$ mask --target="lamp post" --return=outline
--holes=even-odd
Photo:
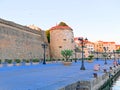
[[[119,65],[119,50],[116,50],[118,62]]]
[[[41,44],[44,50],[44,57],[43,64],[46,64],[46,60],[45,55],[46,57],[46,50],[45,52],[47,45],[48,44],[44,43],[42,44]]]
[[[76,45],[74,50],[75,52],[75,62],[77,62],[76,57],[76,53],[77,49],[76,51]]]
[[[113,50],[114,58],[114,62],[113,63],[115,68],[117,64],[116,58],[116,55],[114,54],[116,54],[115,50]]]
[[[114,57],[114,61],[116,57],[115,58],[116,54],[115,56],[115,50],[113,50]]]
[[[108,55],[108,59],[111,59],[111,54],[109,49]]]
[[[120,51],[118,51],[118,65],[120,65],[120,60],[119,62],[120,53],[119,55]]]
[[[97,53],[96,51],[97,55],[97,58],[96,58],[98,61],[98,44],[97,46]]]
[[[103,47],[103,48],[105,52],[105,63],[103,64],[107,64],[106,58],[107,56],[106,50],[107,52],[108,48],[109,47]]]
[[[98,51],[95,52],[96,56],[96,60],[100,59],[98,57]]]
[[[80,70],[85,70],[84,61],[84,49],[85,43],[89,40],[87,38],[83,39],[84,38],[79,38],[77,39],[81,42],[82,50],[82,59],[81,66]]]
[[[98,50],[97,53],[97,61],[99,59],[98,56]]]

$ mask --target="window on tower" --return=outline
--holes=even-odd
[[[66,41],[66,39],[62,39],[65,41]]]
[[[62,46],[59,46],[59,48],[62,48]]]
[[[75,40],[71,39],[71,43],[75,42],[73,41]]]

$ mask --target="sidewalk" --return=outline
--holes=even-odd
[[[107,60],[107,65],[104,65],[104,60],[94,60],[94,62],[92,63],[85,62],[85,66],[86,70],[80,70],[81,65],[81,61],[77,62],[78,63],[73,62],[71,66],[65,66],[60,62],[53,63],[44,65],[42,64],[35,65],[29,66],[18,66],[4,67],[0,67],[0,90],[57,90],[69,84],[82,80],[90,80],[94,78],[93,75],[94,72],[95,72],[99,75],[103,75],[104,74],[103,69],[104,68],[106,68],[108,70],[110,66],[113,66],[113,60]],[[96,64],[100,64],[101,67],[99,68],[102,68],[100,71],[94,71],[94,66]]]

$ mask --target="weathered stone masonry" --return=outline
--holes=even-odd
[[[61,54],[61,50],[69,49],[74,51],[75,47],[74,38],[73,30],[68,26],[60,26],[59,25],[52,27],[50,30],[50,49],[52,57],[51,55],[51,57],[55,59],[62,59],[63,57]],[[75,56],[73,55],[71,58],[72,58]]]
[[[40,59],[43,58],[43,49],[41,45],[42,43],[47,42],[46,35],[45,37],[45,32],[41,30],[40,31],[31,29],[25,26],[20,25],[10,21],[5,21],[7,20],[0,19],[0,59],[25,59],[40,58]],[[49,57],[49,48],[47,48],[47,57]]]

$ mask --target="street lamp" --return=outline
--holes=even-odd
[[[96,58],[98,61],[98,44],[97,46],[97,50],[96,55],[97,53],[97,58]]]
[[[98,50],[97,53],[97,59],[96,57],[97,61],[99,59],[98,56]]]
[[[109,49],[108,55],[108,59],[110,59],[111,55],[110,50]]]
[[[114,58],[114,68],[117,64],[116,57],[115,53],[116,54],[115,50],[113,50]]]
[[[76,45],[74,50],[75,52],[75,62],[77,62],[76,56],[76,52],[77,50]]]
[[[84,52],[84,47],[88,40],[87,38],[83,39],[82,36],[80,39],[80,37],[77,39],[81,42],[82,50],[82,61],[80,70],[85,70],[84,61],[84,53],[83,50]]]
[[[106,58],[107,56],[106,50],[107,52],[108,48],[109,47],[103,47],[103,48],[105,52],[105,63],[103,64],[107,64]]]
[[[42,44],[41,44],[44,50],[44,57],[43,64],[46,64],[46,59],[45,58],[46,54],[46,50],[45,52],[47,45],[48,44],[44,43]]]
[[[113,50],[114,58],[115,61],[116,59],[115,50]]]
[[[119,65],[119,57],[120,55],[119,54],[120,50],[116,50],[116,51],[118,62]]]
[[[120,51],[118,51],[118,63],[120,66],[120,60],[119,62],[120,53],[119,55]]]

